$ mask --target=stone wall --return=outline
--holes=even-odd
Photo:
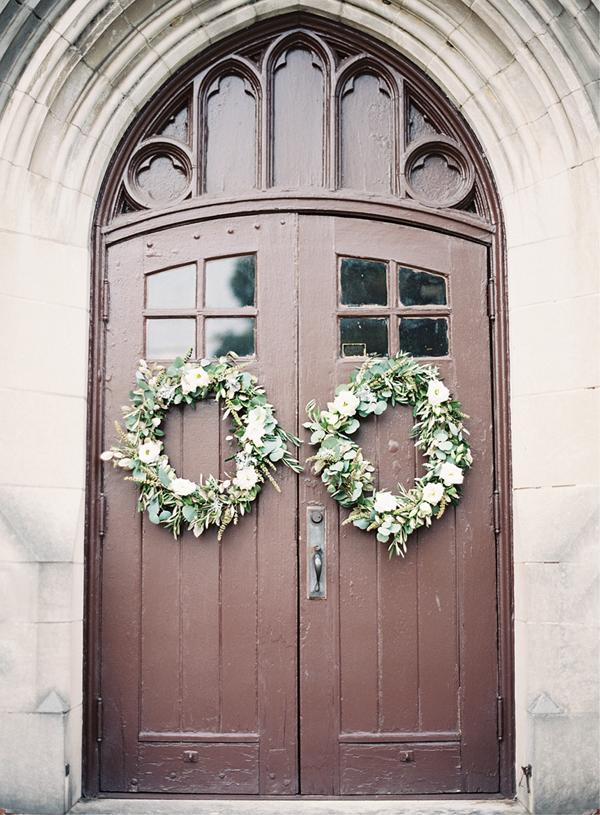
[[[394,45],[429,74],[463,112],[480,139],[496,177],[506,219],[511,360],[515,590],[517,782],[521,765],[533,765],[531,794],[519,783],[518,796],[536,813],[577,813],[598,805],[598,611],[599,341],[598,200],[600,146],[598,136],[598,0],[592,0],[237,0],[0,0],[0,361],[2,400],[1,447],[5,464],[0,475],[0,806],[39,812],[61,812],[80,795],[85,435],[91,223],[105,168],[128,124],[157,87],[208,43],[283,10],[305,9],[340,19]]]

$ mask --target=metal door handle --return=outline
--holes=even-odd
[[[313,565],[316,579],[314,593],[320,594],[321,590],[320,582],[323,566],[323,562],[324,554],[322,548],[318,546],[315,546],[313,554]]]
[[[326,550],[326,520],[324,507],[320,506],[307,506],[306,565],[307,572],[306,581],[307,598],[322,600],[326,599],[327,573]]]

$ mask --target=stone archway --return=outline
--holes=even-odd
[[[463,112],[483,144],[497,180],[506,221],[513,352],[512,389],[513,478],[515,487],[515,562],[524,588],[517,591],[517,765],[531,763],[542,768],[534,784],[538,807],[559,799],[564,810],[576,799],[583,806],[596,752],[588,719],[594,702],[580,679],[559,680],[558,664],[573,662],[573,648],[592,659],[593,630],[583,617],[575,617],[576,629],[568,628],[556,602],[540,616],[520,603],[526,592],[550,579],[559,587],[554,597],[586,594],[589,569],[580,569],[593,534],[595,467],[589,440],[594,414],[593,369],[573,364],[577,351],[594,343],[593,294],[597,290],[591,246],[595,229],[596,138],[592,96],[596,70],[594,9],[519,2],[432,9],[426,2],[408,8],[370,2],[338,3],[297,3],[331,18],[338,16],[407,54],[434,78]],[[15,42],[15,51],[5,53],[4,105],[0,127],[2,185],[5,193],[2,221],[6,292],[16,303],[21,347],[32,365],[27,373],[6,362],[7,411],[17,427],[27,417],[27,432],[6,438],[5,449],[20,465],[3,484],[2,555],[16,590],[14,609],[27,593],[74,599],[9,616],[7,679],[20,685],[10,698],[4,731],[10,768],[16,742],[32,756],[44,731],[52,748],[40,754],[38,765],[48,768],[43,796],[56,810],[64,799],[64,763],[70,763],[71,796],[78,797],[81,652],[81,610],[85,410],[88,243],[94,203],[110,155],[137,110],[167,76],[211,41],[280,10],[277,2],[240,3],[155,4],[149,14],[138,4],[51,3],[38,17],[30,6],[11,4],[3,10],[8,40]],[[579,730],[577,764],[574,750],[543,781],[556,739],[542,738],[549,731],[567,740]],[[15,766],[13,800],[28,802],[37,798]],[[548,450],[536,429],[546,422],[563,442],[558,455]],[[553,321],[578,328],[552,337],[529,328]],[[47,642],[61,643],[61,663],[46,661]],[[553,719],[541,702],[543,692],[552,699]],[[17,665],[29,665],[28,680],[21,681]],[[555,360],[552,367],[538,364],[542,352]],[[43,536],[36,518],[41,508],[45,519]],[[58,316],[62,332],[41,327],[55,323]],[[39,460],[38,449],[46,449],[48,465]],[[574,458],[571,449],[590,450]],[[25,618],[28,637],[19,628]]]

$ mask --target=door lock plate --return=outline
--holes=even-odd
[[[307,534],[306,533],[307,548],[306,552],[307,560],[307,595],[309,599],[326,599],[327,572],[326,557],[326,519],[325,508],[321,506],[307,506],[306,522]]]

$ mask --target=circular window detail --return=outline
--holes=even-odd
[[[190,193],[192,185],[192,161],[190,152],[184,145],[177,141],[163,137],[157,137],[144,141],[130,159],[125,178],[125,185],[128,195],[140,205],[146,208],[163,207],[182,202]]]
[[[455,207],[466,202],[472,191],[475,179],[473,168],[456,141],[448,137],[424,138],[415,143],[406,156],[404,168],[407,190],[410,196],[424,205],[439,208]]]

